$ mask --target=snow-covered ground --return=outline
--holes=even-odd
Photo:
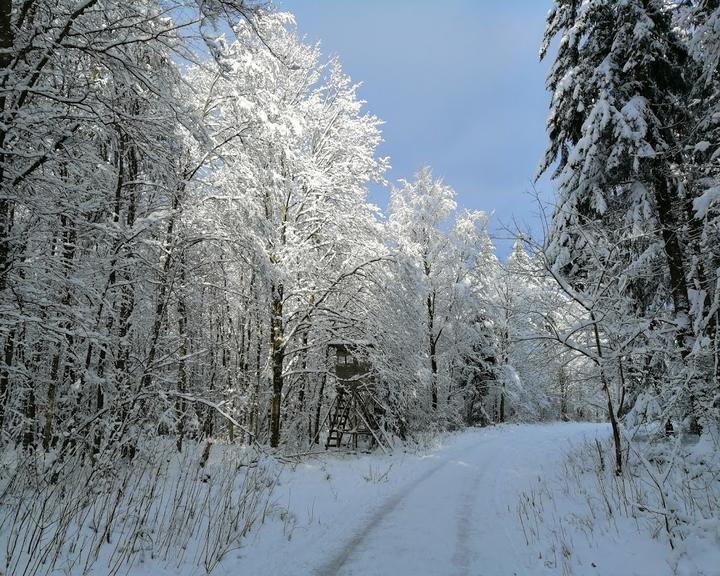
[[[0,575],[18,573],[16,569],[29,564],[32,575],[200,576],[210,569],[214,575],[291,576],[464,576],[720,576],[719,474],[715,449],[703,449],[703,443],[683,444],[682,438],[645,447],[645,453],[666,472],[656,474],[648,459],[644,468],[631,453],[632,468],[620,478],[606,464],[611,453],[607,424],[558,423],[471,429],[436,440],[433,446],[407,453],[351,455],[329,452],[303,457],[296,465],[265,457],[255,466],[237,465],[242,459],[236,450],[218,448],[205,467],[196,466],[201,445],[146,466],[138,478],[128,469],[134,490],[121,492],[107,520],[109,496],[95,506],[85,506],[55,531],[48,517],[74,503],[84,488],[77,485],[67,498],[53,494],[53,486],[37,506],[23,498],[0,517]],[[36,536],[31,520],[52,504],[42,536]],[[14,509],[27,516],[25,531],[12,528]],[[35,545],[44,554],[26,552]]]
[[[285,470],[275,491],[275,505],[286,509],[280,522],[267,522],[244,547],[224,561],[218,574],[271,574],[276,576],[335,575],[445,575],[524,576],[559,573],[527,545],[517,514],[519,495],[546,477],[556,475],[570,448],[587,439],[608,437],[609,431],[606,425],[581,423],[575,424],[523,425],[469,430],[448,438],[444,445],[420,455],[384,456],[370,455],[359,458],[326,457],[298,465],[294,470]],[[619,575],[603,571],[600,559],[591,574]]]
[[[720,576],[720,455],[717,432],[708,427],[701,438],[681,434],[671,437],[653,432],[655,425],[638,427],[635,434],[624,428],[623,455],[624,472],[619,476],[614,473],[612,441],[584,443],[571,451],[556,475],[548,477],[523,493],[518,509],[528,544],[554,573],[566,575],[675,576]]]

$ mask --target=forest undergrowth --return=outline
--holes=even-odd
[[[30,576],[57,574],[124,574],[139,563],[152,561],[152,566],[165,566],[171,574],[182,565],[191,565],[197,573],[210,573],[227,554],[241,546],[242,539],[269,515],[277,512],[271,496],[280,468],[273,459],[259,459],[254,451],[209,443],[189,442],[180,454],[165,440],[143,444],[131,462],[114,452],[103,453],[94,461],[87,457],[67,456],[61,461],[41,452],[5,454],[0,474],[0,574]]]
[[[709,430],[700,438],[678,435],[667,437],[655,430],[625,428],[623,436],[623,471],[617,475],[612,464],[613,452],[611,441],[588,441],[572,450],[555,477],[539,478],[535,486],[521,495],[516,512],[528,546],[532,548],[547,567],[568,576],[597,568],[599,573],[608,573],[608,563],[629,573],[637,570],[685,576],[713,576],[718,575],[717,556],[712,552],[720,547],[720,436],[717,430]]]

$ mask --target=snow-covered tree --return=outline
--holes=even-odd
[[[386,163],[374,153],[380,141],[379,120],[363,112],[354,86],[335,60],[321,64],[318,48],[303,44],[293,30],[291,16],[280,13],[264,18],[260,37],[250,24],[235,29],[238,40],[218,53],[219,69],[191,71],[194,85],[203,87],[198,103],[206,110],[214,141],[225,142],[217,168],[198,192],[197,203],[204,207],[203,219],[212,222],[212,236],[234,244],[233,268],[240,272],[248,263],[253,271],[254,304],[269,321],[270,331],[254,333],[268,365],[271,390],[270,444],[278,446],[283,411],[304,415],[313,406],[308,375],[321,373],[328,343],[350,328],[336,326],[356,289],[352,278],[381,259],[382,249],[373,210],[366,200],[368,181],[381,179]],[[255,422],[263,409],[263,398],[252,397]],[[249,288],[241,283],[233,288],[240,292]],[[267,398],[263,385],[255,393]]]
[[[559,50],[547,83],[553,97],[548,127],[550,142],[541,173],[553,167],[558,195],[547,252],[555,272],[576,292],[602,295],[617,319],[629,314],[655,331],[666,352],[665,363],[668,384],[674,388],[673,410],[681,417],[691,416],[691,428],[698,430],[695,419],[703,416],[697,396],[707,396],[704,383],[712,376],[704,359],[703,344],[709,332],[708,268],[697,240],[701,228],[691,209],[692,194],[687,187],[685,147],[694,127],[690,104],[691,86],[698,69],[689,52],[685,37],[674,19],[674,6],[659,0],[634,0],[615,3],[591,0],[557,2],[549,17],[543,54],[554,37],[560,37]],[[612,287],[613,303],[601,286]]]
[[[453,420],[463,413],[457,406],[464,406],[465,394],[473,394],[469,382],[475,382],[474,374],[486,374],[494,354],[488,306],[491,279],[495,271],[496,262],[486,228],[486,215],[476,212],[456,213],[455,192],[440,180],[433,179],[431,170],[427,166],[418,172],[413,182],[402,181],[400,187],[392,190],[390,203],[389,232],[396,247],[398,264],[402,267],[407,292],[415,294],[415,306],[423,312],[415,318],[417,332],[424,334],[419,352],[418,379],[423,397],[438,420]]]

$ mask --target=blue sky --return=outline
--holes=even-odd
[[[352,80],[364,83],[359,94],[367,103],[367,109],[385,121],[382,154],[391,157],[389,180],[410,179],[417,169],[426,163],[458,193],[459,206],[493,212],[493,232],[505,237],[500,224],[512,224],[514,219],[538,229],[535,204],[527,193],[546,144],[545,122],[549,98],[543,86],[549,63],[539,64],[537,54],[551,0],[313,0],[275,0],[278,7],[296,14],[299,31],[312,41],[320,40],[324,54],[338,54]],[[374,189],[372,199],[384,209],[387,194]],[[501,256],[508,252],[511,242],[495,239]],[[542,193],[549,197],[550,185],[545,178],[539,184]]]

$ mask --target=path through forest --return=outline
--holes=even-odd
[[[518,492],[541,477],[546,466],[553,470],[572,442],[598,432],[598,426],[578,425],[505,427],[495,431],[468,431],[427,461],[427,470],[386,501],[364,522],[359,525],[355,533],[317,574],[321,576],[387,574],[403,575],[438,574],[465,576],[526,574],[528,567],[523,561],[528,552],[520,533],[516,509]]]
[[[353,480],[361,469],[350,459],[323,464],[322,470],[330,485],[326,483],[325,494],[308,490],[314,482],[299,480],[305,475],[301,468],[292,473],[284,484],[290,509],[298,520],[289,540],[266,554],[250,544],[245,561],[257,560],[268,574],[332,576],[336,575],[438,575],[479,576],[548,574],[543,561],[533,557],[525,542],[517,513],[518,495],[545,476],[556,472],[569,448],[585,439],[608,436],[608,427],[600,424],[572,423],[567,424],[505,426],[491,429],[469,430],[451,438],[444,446],[425,456],[407,456],[395,463],[384,457],[368,457],[359,465],[369,470],[359,482]],[[313,519],[306,523],[301,519],[309,510]],[[261,538],[263,548],[270,543],[266,538]]]

